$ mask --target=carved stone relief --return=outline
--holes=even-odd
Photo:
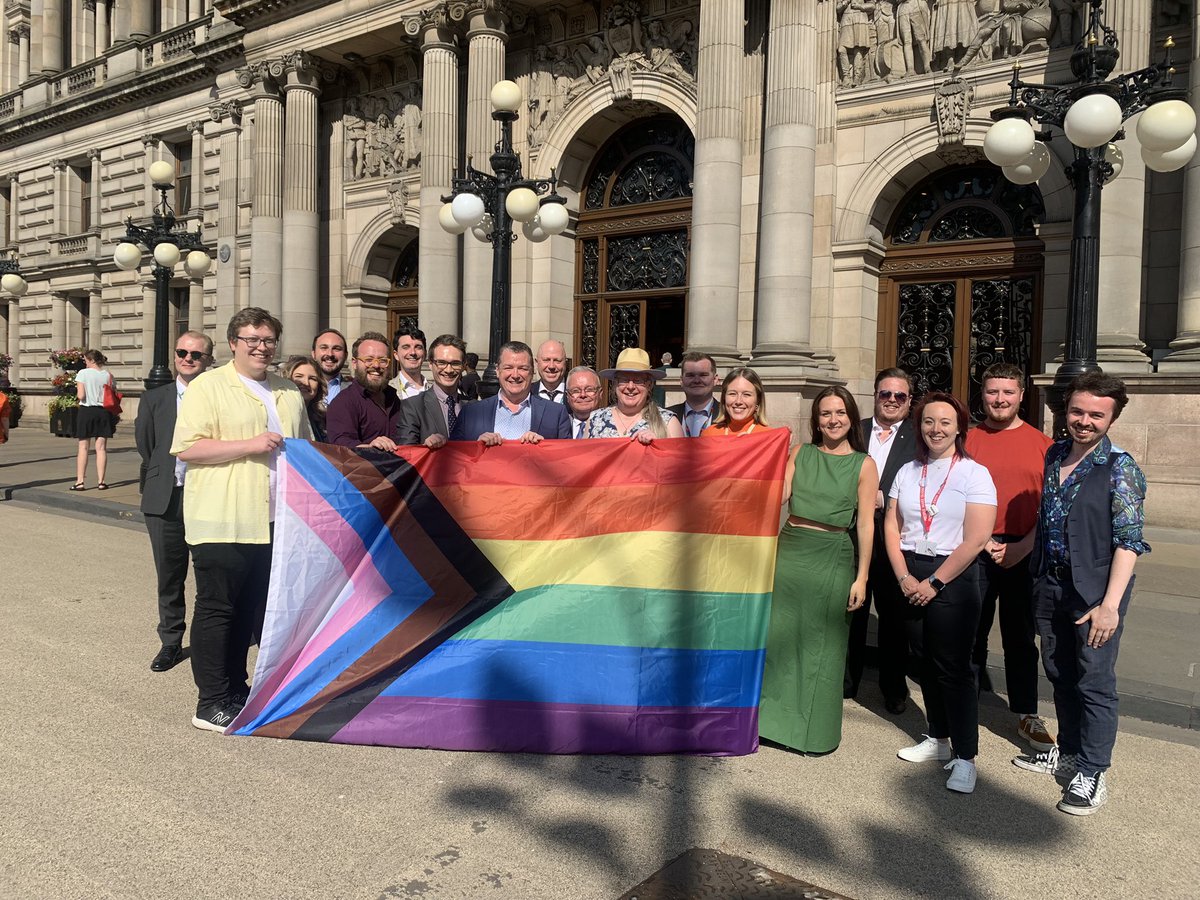
[[[419,165],[422,151],[422,120],[420,87],[415,82],[349,97],[345,102],[342,120],[345,170],[344,177],[348,182],[377,177],[395,177]]]
[[[874,81],[892,82],[899,79],[938,72],[954,74],[977,62],[1017,57],[1055,47],[1073,45],[1079,40],[1086,0],[837,0],[837,64],[841,87],[855,87]]]
[[[696,4],[685,2],[671,2],[667,14],[650,19],[643,4],[637,0],[615,0],[597,23],[589,23],[589,15],[558,15],[558,20],[542,19],[534,26],[538,43],[534,50],[528,104],[528,136],[531,149],[539,148],[555,122],[579,96],[594,85],[606,82],[615,101],[632,98],[634,72],[656,72],[694,88],[697,51]],[[589,24],[594,24],[591,33],[587,33]]]

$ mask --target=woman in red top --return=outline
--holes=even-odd
[[[765,392],[760,378],[753,369],[741,367],[731,370],[723,381],[718,412],[712,425],[702,431],[700,436],[742,435],[770,430],[766,417],[766,408]]]

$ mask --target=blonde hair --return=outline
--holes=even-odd
[[[754,386],[756,393],[756,408],[753,414],[754,423],[769,428],[766,416],[766,399],[765,390],[759,376],[753,369],[745,367],[739,367],[730,371],[724,379],[721,388],[717,414],[713,422],[714,426],[727,426],[731,420],[726,407],[725,396],[728,387],[735,378],[744,378]]]

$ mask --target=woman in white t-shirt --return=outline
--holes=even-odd
[[[106,491],[107,439],[113,436],[115,429],[114,417],[103,407],[103,387],[112,381],[112,375],[105,367],[107,359],[99,350],[89,349],[84,354],[86,368],[76,373],[75,380],[79,404],[76,422],[76,437],[78,441],[77,462],[77,481],[69,490],[84,491],[90,440],[95,439],[98,489]]]
[[[996,491],[988,470],[967,456],[964,447],[968,421],[968,411],[958,399],[943,392],[927,392],[912,414],[919,430],[916,459],[899,470],[891,486],[885,518],[885,540],[890,563],[908,603],[907,627],[911,650],[918,661],[929,732],[924,741],[899,751],[898,757],[911,762],[940,761],[950,773],[947,788],[969,794],[975,787],[978,738],[978,684],[971,653],[980,618],[982,595],[976,559],[991,535],[996,515]]]

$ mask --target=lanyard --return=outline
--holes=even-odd
[[[923,463],[920,482],[920,512],[925,536],[928,537],[934,517],[937,513],[937,503],[952,473],[954,466],[959,458],[955,455],[952,459],[947,475],[934,495],[932,500],[927,508],[925,500],[925,493],[928,469],[928,465]]]

